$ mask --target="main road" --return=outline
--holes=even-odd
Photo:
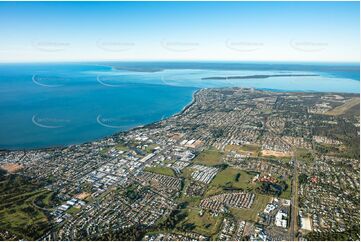
[[[280,140],[286,144],[288,144],[292,149],[292,158],[291,158],[293,165],[293,176],[291,190],[292,194],[291,195],[291,201],[290,216],[289,231],[290,241],[294,241],[297,240],[298,224],[298,162],[295,155],[296,151],[296,147],[295,147],[289,142],[282,137],[280,137]],[[270,126],[268,126],[268,131],[272,133],[274,134],[272,135],[278,136],[276,131]],[[266,125],[266,121],[265,120],[264,125]]]
[[[292,241],[297,240],[296,234],[298,230],[298,162],[296,158],[295,157],[295,152],[294,150],[292,158],[293,164],[293,173],[292,186],[291,193],[292,191],[291,202],[291,207],[290,222],[290,226],[289,230],[290,238],[289,240]]]

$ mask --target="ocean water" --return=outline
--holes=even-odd
[[[285,91],[348,92],[353,93],[359,93],[360,87],[359,65],[310,65],[292,64],[202,63],[117,63],[19,64],[0,64],[0,149],[23,149],[61,146],[86,142],[94,140],[138,126],[154,122],[168,117],[180,111],[191,102],[193,93],[201,88],[240,86]],[[272,77],[263,79],[221,80],[205,80],[201,78],[212,77],[270,75],[276,74],[311,74],[320,76],[300,77]]]

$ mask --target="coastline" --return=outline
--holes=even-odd
[[[114,137],[120,134],[144,128],[148,128],[170,118],[182,115],[185,112],[191,108],[196,102],[197,98],[197,94],[206,89],[216,89],[239,88],[243,88],[241,87],[224,87],[220,88],[200,88],[196,90],[192,93],[192,101],[182,108],[182,110],[162,120],[158,120],[150,123],[134,127],[127,130],[122,131],[118,131],[113,134],[89,141],[76,144],[69,144],[50,147],[29,148],[29,149],[24,148],[18,149],[1,149],[0,147],[0,152],[25,151],[23,152],[30,151],[42,151],[40,150],[49,151],[53,151],[57,149],[61,150],[73,146],[79,146],[88,144],[99,141],[105,139]],[[311,91],[284,91],[275,89],[255,88],[253,89],[266,92],[272,92],[295,93],[306,93],[310,94],[315,93],[323,93],[332,95],[335,94],[348,94],[355,95],[359,96],[361,94],[357,93],[333,92],[320,92],[309,90]]]
[[[201,88],[196,90],[192,93],[192,101],[182,108],[182,110],[172,115],[167,118],[162,120],[158,120],[150,123],[139,126],[134,127],[127,130],[122,131],[118,131],[113,134],[89,141],[77,144],[70,144],[58,146],[50,147],[28,148],[30,149],[21,148],[23,149],[1,149],[0,147],[0,152],[24,151],[42,151],[40,150],[49,151],[53,151],[57,149],[61,149],[59,150],[65,149],[72,146],[89,144],[93,142],[99,141],[105,139],[114,137],[120,134],[143,128],[151,127],[151,126],[170,118],[181,115],[186,111],[193,106],[196,101],[196,95],[205,88]]]
[[[196,97],[198,93],[205,89],[206,88],[202,88],[195,90],[192,94],[192,98],[191,102],[184,107],[181,111],[169,117],[169,118],[172,117],[181,115],[185,112],[190,108],[191,108],[196,101]]]
[[[326,79],[306,80],[303,85],[302,77],[298,79],[288,78],[282,79],[258,80],[222,81],[200,81],[201,76],[225,76],[229,78],[253,74],[259,77],[263,72],[269,75],[287,75],[292,73],[290,66],[286,65],[279,66],[285,68],[277,71],[271,66],[255,65],[249,72],[231,72],[237,68],[241,71],[249,65],[240,64],[236,66],[224,63],[215,63],[210,66],[199,63],[162,63],[119,63],[115,62],[93,63],[85,63],[74,64],[47,64],[43,66],[39,64],[30,64],[22,69],[18,66],[7,66],[1,69],[7,75],[11,76],[15,73],[22,77],[30,76],[45,68],[51,68],[48,72],[50,77],[69,79],[59,90],[36,87],[37,83],[25,81],[23,85],[29,85],[24,89],[22,98],[30,101],[25,107],[22,102],[13,98],[21,94],[15,90],[13,86],[4,79],[4,87],[9,88],[9,99],[6,95],[2,98],[4,109],[4,116],[2,120],[2,140],[0,150],[24,150],[61,148],[73,145],[78,145],[103,139],[119,132],[124,132],[141,127],[150,125],[175,115],[181,115],[194,101],[193,93],[198,89],[209,88],[247,87],[259,90],[279,92],[328,92],[329,90],[342,93],[359,93],[359,78],[355,81],[350,80],[351,74],[340,77],[341,82],[335,81],[338,77],[334,72],[323,72],[312,66],[312,72],[321,75]],[[138,74],[130,73],[130,82],[124,82],[125,87],[139,96],[129,94],[121,89],[111,89],[105,85],[100,87],[98,82],[94,82],[95,74],[112,76],[113,72],[119,72],[127,76],[127,72],[118,70],[116,67],[131,67],[133,71],[144,72],[143,67],[147,70],[151,68],[161,68],[170,72],[160,73],[149,77],[145,74]],[[39,129],[30,116],[38,116],[43,118],[45,124],[49,123],[64,127],[58,130],[49,130]],[[106,121],[112,124],[121,124],[117,127],[103,128],[94,121],[100,113],[114,118]],[[175,85],[162,81],[162,76],[179,75],[179,81],[175,80]],[[74,102],[74,106],[70,108],[63,101]],[[190,89],[177,91],[171,88],[185,87]],[[79,81],[74,81],[74,90],[72,84],[73,77],[79,77]],[[53,103],[41,102],[48,97]],[[161,95],[151,89],[162,90]],[[333,69],[339,71],[339,67],[329,66]],[[199,70],[204,70],[204,74],[198,75]],[[93,105],[96,105],[99,110],[94,111]],[[146,92],[141,91],[144,83]],[[46,79],[48,74],[44,74],[42,78]],[[83,97],[89,100],[86,102],[82,101]],[[99,88],[100,92],[95,92],[95,88]],[[135,120],[126,120],[128,116]],[[78,88],[85,91],[76,92]],[[31,101],[34,97],[38,102]],[[170,70],[177,70],[174,74]],[[83,86],[83,82],[90,84]],[[131,80],[134,74],[134,82]],[[119,87],[123,87],[123,81]],[[58,111],[54,112],[54,106]],[[109,78],[111,84],[113,79]],[[62,121],[66,116],[67,120]]]
[[[152,122],[151,123],[135,127],[128,130],[117,132],[115,134],[108,136],[104,137],[104,138],[108,137],[112,137],[122,133],[125,133],[130,131],[139,129],[143,128],[147,128],[157,124],[158,123],[173,117],[179,116],[181,115],[194,105],[196,101],[196,95],[201,91],[205,89],[205,88],[195,90],[192,94],[192,101],[182,108],[182,110],[172,115],[165,119]],[[88,143],[87,141],[86,143],[82,143],[84,144]]]

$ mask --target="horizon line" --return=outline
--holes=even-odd
[[[347,60],[349,61],[341,60],[342,61],[333,60],[329,61],[325,60],[226,60],[222,59],[218,60],[205,60],[201,59],[197,60],[192,60],[188,59],[180,60],[168,59],[170,60],[156,59],[133,60],[135,59],[131,60],[52,60],[28,61],[24,60],[20,61],[0,61],[0,64],[43,64],[50,63],[48,64],[63,63],[78,63],[111,62],[137,63],[146,62],[155,62],[159,63],[172,62],[185,62],[192,63],[190,62],[207,63],[227,62],[230,63],[291,63],[296,64],[319,63],[342,64],[356,64],[360,65],[360,60]]]

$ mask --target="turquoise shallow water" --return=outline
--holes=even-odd
[[[71,64],[0,64],[0,148],[11,149],[22,149],[60,146],[85,142],[93,140],[141,125],[147,124],[170,116],[180,111],[191,101],[193,93],[200,88],[236,86],[287,91],[353,92],[359,93],[359,78],[358,67],[346,68],[315,68],[285,65],[278,66],[268,65],[238,66],[213,63],[209,65],[186,63],[184,65],[168,63],[139,65],[135,71],[124,63],[118,63],[84,64],[75,63]],[[218,80],[203,80],[204,77],[219,76],[273,75],[274,74],[316,74],[321,76],[303,77],[272,77],[264,79]],[[114,69],[109,65],[127,67],[120,70]],[[151,67],[153,72],[146,72]],[[141,66],[146,66],[139,72]]]

